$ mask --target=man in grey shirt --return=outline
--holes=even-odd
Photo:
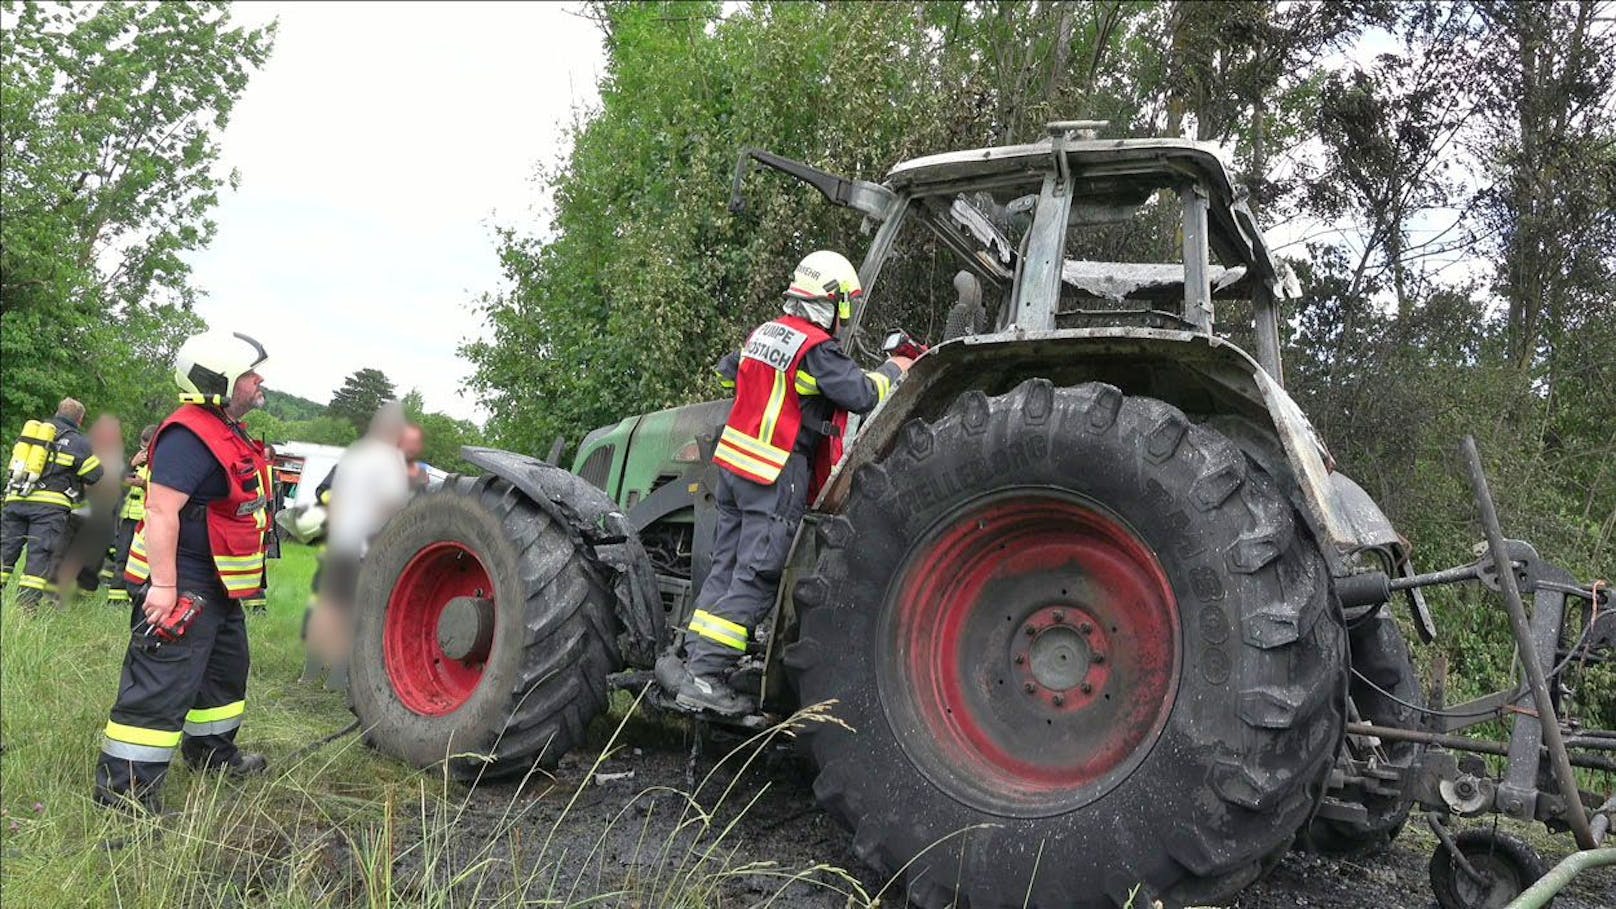
[[[330,683],[334,688],[344,685],[345,669],[351,647],[353,607],[361,561],[372,539],[409,498],[408,469],[400,445],[406,426],[403,408],[397,401],[384,404],[372,418],[366,435],[349,447],[334,469],[327,525],[327,541],[318,601],[309,621],[307,643],[310,650],[332,669]]]

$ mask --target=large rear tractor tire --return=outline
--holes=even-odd
[[[1358,715],[1367,723],[1404,728],[1418,728],[1425,703],[1422,686],[1406,642],[1388,606],[1382,608],[1349,629],[1349,649],[1353,674],[1349,691]],[[1402,830],[1414,801],[1400,793],[1373,792],[1358,787],[1333,796],[1363,806],[1367,818],[1360,822],[1318,816],[1309,824],[1301,845],[1319,853],[1348,857],[1367,857],[1385,850]],[[1406,771],[1417,761],[1424,749],[1419,743],[1392,741],[1371,741],[1349,737],[1341,745],[1340,761],[1354,761],[1371,776],[1380,771]]]
[[[1031,379],[1000,397],[964,392],[937,422],[910,421],[885,459],[857,470],[844,514],[821,523],[818,572],[795,589],[802,630],[786,657],[804,704],[837,701],[833,711],[849,728],[816,723],[804,734],[819,771],[814,792],[824,807],[853,830],[856,854],[884,875],[902,875],[909,899],[923,907],[1116,906],[1148,896],[1175,905],[1218,902],[1255,880],[1287,849],[1320,799],[1343,730],[1346,638],[1322,557],[1273,482],[1220,433],[1192,423],[1177,408],[1097,382],[1067,389]]]
[[[583,740],[588,724],[608,706],[607,675],[621,667],[611,595],[570,531],[501,479],[457,478],[440,490],[418,498],[393,519],[368,552],[359,582],[350,698],[369,744],[421,768],[447,760],[452,777],[467,783],[523,775],[536,764],[548,768]]]

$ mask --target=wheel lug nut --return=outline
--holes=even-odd
[[[1014,663],[1017,665],[1021,665],[1025,663],[1025,656],[1017,654],[1014,658]]]
[[[1079,629],[1082,634],[1087,635],[1092,634],[1093,628],[1089,622],[1083,622],[1079,624]]]
[[[1065,618],[1064,611],[1057,610],[1052,613],[1052,618],[1055,623],[1063,623]]]
[[[1030,682],[1026,682],[1023,686],[1024,691],[1029,694],[1033,694],[1036,689],[1034,684]]]
[[[1030,637],[1035,635],[1037,630],[1035,626],[1028,624],[1030,625],[1025,626],[1024,631],[1025,635]]]
[[[1053,704],[1058,707],[1063,705],[1065,701],[1064,695],[1056,694],[1053,698]]]
[[[1092,684],[1086,681],[1080,684],[1080,689],[1082,693],[1087,694],[1091,693],[1093,689]]]
[[[1091,659],[1094,664],[1101,664],[1105,662],[1105,655],[1102,653],[1097,651],[1092,654]]]

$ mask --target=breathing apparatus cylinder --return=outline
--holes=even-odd
[[[31,447],[27,439],[37,431],[38,421],[30,420],[25,423],[22,433],[12,449],[7,471],[7,488],[20,487],[25,479],[27,471],[27,456]]]
[[[8,487],[25,495],[31,492],[50,463],[51,449],[57,434],[57,427],[53,422],[29,420],[25,424],[22,434],[13,448],[9,465]]]

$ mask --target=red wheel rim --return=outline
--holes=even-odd
[[[476,553],[455,541],[440,541],[423,548],[405,565],[388,600],[383,635],[384,660],[388,677],[398,698],[409,710],[424,716],[441,716],[453,712],[468,701],[483,677],[484,662],[450,658],[439,643],[438,628],[446,605],[456,597],[494,598],[494,587],[488,571]]]
[[[1046,816],[1086,804],[1118,784],[1149,752],[1172,709],[1178,685],[1180,650],[1177,604],[1167,577],[1150,548],[1115,515],[1080,497],[1050,489],[1013,489],[972,501],[943,520],[913,549],[889,595],[885,636],[895,655],[878,673],[888,714],[906,751],[934,782],[984,810],[1019,816]]]

